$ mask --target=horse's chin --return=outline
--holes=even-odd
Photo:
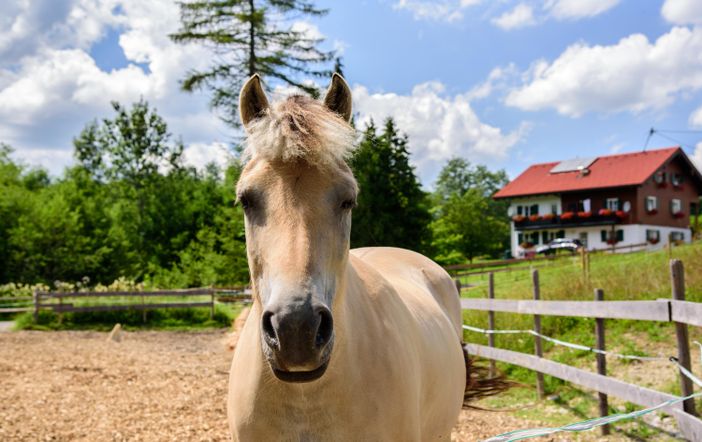
[[[308,371],[288,371],[275,368],[271,364],[271,368],[276,378],[284,382],[295,383],[305,383],[315,381],[323,376],[329,364],[329,360],[325,360],[318,368]]]

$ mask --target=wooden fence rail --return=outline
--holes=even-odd
[[[494,329],[494,312],[501,312],[534,315],[534,331],[540,334],[540,315],[596,318],[595,324],[596,348],[605,351],[605,319],[619,319],[670,322],[675,324],[677,340],[677,355],[680,365],[692,372],[687,325],[702,326],[702,303],[685,301],[684,269],[681,260],[671,260],[670,266],[672,299],[661,299],[653,301],[604,301],[604,290],[595,289],[595,301],[544,301],[538,299],[540,294],[538,270],[533,270],[533,280],[534,300],[495,300],[491,274],[488,299],[461,299],[462,308],[488,312],[490,330]],[[676,398],[675,396],[607,377],[606,372],[606,358],[604,354],[597,354],[597,373],[543,359],[539,336],[535,336],[535,355],[496,348],[494,338],[488,340],[488,345],[466,344],[467,351],[471,354],[497,361],[513,364],[537,371],[537,389],[540,399],[544,396],[542,375],[546,374],[597,391],[600,401],[600,415],[606,415],[608,394],[645,407],[651,407]],[[694,401],[688,400],[672,406],[671,412],[675,417],[684,436],[693,441],[702,441],[702,420],[696,417]],[[682,395],[687,396],[693,393],[693,386],[690,378],[679,372]],[[606,425],[601,431],[608,435],[609,429]]]
[[[138,310],[143,312],[142,318],[146,322],[146,310],[170,308],[210,307],[210,318],[214,318],[215,300],[218,290],[211,288],[197,288],[195,289],[143,291],[73,292],[51,292],[35,291],[33,297],[33,304],[34,320],[38,320],[39,310],[48,309],[60,314],[71,312],[76,313],[114,311]],[[135,299],[137,302],[91,305],[75,305],[65,300],[70,299],[108,298],[120,298]],[[204,301],[172,302],[146,302],[146,299],[156,297],[203,297],[208,295],[210,300]],[[234,295],[233,290],[227,290],[230,297]],[[52,300],[58,302],[47,302]]]

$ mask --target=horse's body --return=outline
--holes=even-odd
[[[336,75],[323,104],[298,95],[270,108],[257,76],[251,79],[242,90],[240,111],[249,136],[247,150],[248,160],[237,186],[237,194],[246,214],[247,249],[253,289],[253,305],[237,345],[231,369],[228,402],[229,422],[234,441],[356,441],[360,440],[401,441],[447,440],[461,408],[466,384],[466,367],[461,344],[461,315],[457,291],[451,279],[441,267],[417,253],[395,248],[366,248],[349,251],[351,212],[359,189],[344,159],[352,148],[355,133],[348,124],[351,112],[350,92],[344,80]]]
[[[365,441],[409,441],[450,440],[450,432],[461,409],[466,379],[464,359],[461,347],[461,325],[460,308],[454,283],[442,268],[419,254],[395,248],[367,248],[352,250],[347,270],[347,286],[333,312],[335,320],[336,342],[327,373],[317,381],[304,384],[289,384],[276,380],[260,351],[260,328],[255,318],[260,318],[261,306],[255,304],[240,338],[231,371],[229,397],[229,417],[235,440],[277,441],[282,440]]]

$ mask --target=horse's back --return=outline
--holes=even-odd
[[[425,307],[425,303],[436,302],[448,318],[456,332],[459,341],[462,337],[462,321],[459,297],[455,284],[446,271],[435,262],[421,254],[405,249],[389,247],[365,247],[351,250],[351,254],[368,264],[385,278],[408,303],[416,303],[419,308]],[[402,290],[409,285],[414,286],[415,290]],[[426,294],[431,297],[422,296]]]

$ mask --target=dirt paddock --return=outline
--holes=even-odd
[[[190,332],[123,332],[121,342],[106,342],[107,332],[0,332],[0,441],[228,441],[225,406],[228,372],[232,353],[226,350],[224,331]],[[464,411],[453,435],[453,440],[474,441],[502,432],[534,425],[502,413]]]

